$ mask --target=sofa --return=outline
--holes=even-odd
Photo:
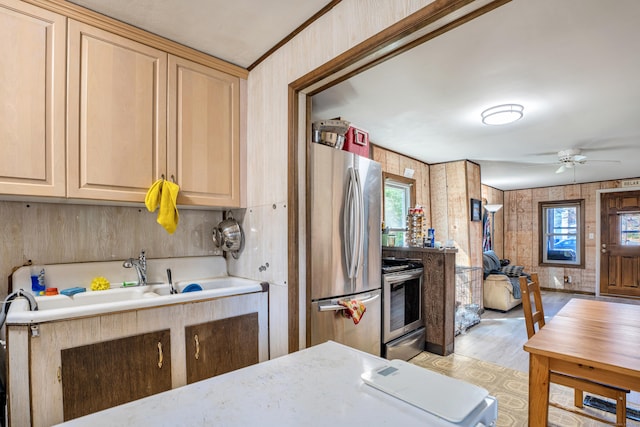
[[[491,309],[506,312],[522,303],[519,285],[519,276],[529,276],[523,271],[525,267],[514,265],[509,265],[508,260],[501,261],[494,251],[485,251],[483,254],[483,305],[485,309]]]

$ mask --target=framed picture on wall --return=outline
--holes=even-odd
[[[471,221],[481,221],[482,216],[481,214],[482,208],[482,204],[481,200],[471,198],[470,202],[471,212]]]

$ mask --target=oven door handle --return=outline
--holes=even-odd
[[[321,303],[318,305],[318,309],[320,312],[335,311],[345,310],[345,307],[337,303],[338,299],[334,299],[329,302],[325,303]],[[370,303],[380,298],[380,293],[372,295],[370,294],[364,296],[364,299],[359,299],[365,306]]]
[[[422,275],[422,273],[411,273],[407,274],[394,274],[393,277],[385,277],[385,275],[383,275],[384,280],[389,283],[393,284],[397,282],[399,282],[406,281],[411,279],[420,278]]]

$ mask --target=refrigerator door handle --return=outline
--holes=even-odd
[[[356,247],[357,240],[356,231],[356,202],[356,175],[354,170],[351,166],[349,169],[348,181],[343,218],[343,225],[345,260],[347,268],[347,275],[349,279],[353,279],[356,275],[357,252]]]
[[[329,302],[323,303],[318,303],[318,309],[320,312],[335,311],[345,310],[347,308],[337,303],[337,302],[340,299],[333,299]],[[362,299],[357,299],[366,306],[368,304],[380,298],[381,293],[378,293],[373,295],[369,294],[364,295]]]
[[[359,173],[356,169],[354,172],[356,199],[356,209],[357,233],[358,234],[355,246],[356,253],[355,260],[355,267],[354,278],[357,278],[359,274],[362,262],[364,247],[365,224],[364,211],[364,198],[362,186],[359,175]],[[355,289],[351,290],[355,292]]]

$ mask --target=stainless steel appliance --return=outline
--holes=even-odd
[[[423,265],[420,260],[389,258],[384,258],[382,262],[383,320],[382,324],[383,334],[383,356],[389,359],[402,359],[407,360],[416,355],[424,349],[425,339],[425,331],[422,313],[423,275]]]
[[[381,343],[381,168],[378,163],[354,154],[312,142],[310,149],[308,196],[309,231],[307,250],[309,315],[308,342],[312,345],[331,340],[356,348],[375,355],[380,355]],[[365,304],[366,310],[357,326],[351,319],[344,317],[344,307],[337,303],[342,299],[356,299]]]

